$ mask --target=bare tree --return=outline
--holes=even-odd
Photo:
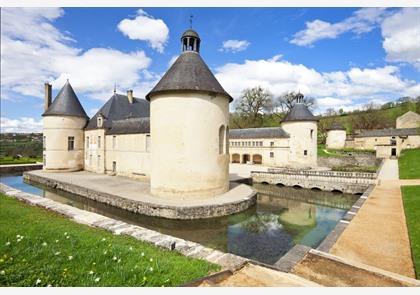
[[[274,104],[274,108],[279,108],[282,112],[286,113],[290,111],[293,107],[297,101],[297,97],[299,93],[295,92],[288,92],[279,97],[276,98]],[[302,103],[306,105],[310,110],[313,110],[316,106],[316,102],[314,98],[310,97],[303,97]]]
[[[264,113],[269,113],[272,108],[272,97],[271,93],[259,86],[253,88],[244,90],[242,95],[236,104],[235,109],[242,121],[245,121],[246,126],[257,127],[262,126],[262,119]],[[234,122],[239,126],[242,125],[237,122]]]

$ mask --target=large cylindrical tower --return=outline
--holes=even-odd
[[[228,139],[229,104],[232,100],[231,96],[223,89],[200,56],[199,52],[200,44],[199,34],[190,29],[181,36],[182,53],[158,83],[146,97],[150,102],[151,161],[151,193],[157,196],[184,198],[202,198],[211,197],[226,192],[229,188],[229,162]]]
[[[47,171],[73,171],[82,170],[84,166],[84,132],[83,130],[86,125],[88,118],[75,93],[68,80],[56,97],[50,106],[51,99],[47,97],[51,92],[46,84],[46,102],[45,107],[47,108],[43,115],[43,129],[44,151],[43,150],[44,164],[43,169]]]
[[[318,120],[303,103],[303,95],[299,93],[297,98],[297,102],[282,121],[281,126],[290,136],[289,141],[290,150],[289,148],[288,166],[295,168],[312,168],[317,166],[317,122]]]

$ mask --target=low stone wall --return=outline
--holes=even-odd
[[[351,156],[335,157],[318,157],[317,162],[319,167],[327,167],[331,168],[335,166],[346,166],[350,165],[365,166],[374,166],[379,165],[380,161],[381,160],[376,158],[375,154],[359,154]]]
[[[41,164],[17,164],[13,165],[0,165],[0,174],[17,173],[23,172],[25,171],[38,170],[43,168],[43,165]]]
[[[151,230],[138,226],[129,224],[95,213],[83,210],[45,198],[17,190],[0,183],[0,192],[30,204],[49,209],[74,220],[75,222],[104,229],[118,235],[123,234],[131,236],[138,240],[144,241],[156,246],[181,253],[183,255],[194,258],[202,259],[219,265],[225,269],[229,269],[233,271],[244,265],[248,259],[232,254],[223,252],[205,247],[197,243],[188,241]]]
[[[282,169],[268,169],[270,170],[267,172],[256,171],[250,172],[254,182],[288,186],[299,186],[303,188],[314,189],[318,189],[328,191],[340,191],[344,193],[361,194],[372,184],[376,184],[376,173],[352,172],[326,171],[304,170]]]
[[[243,211],[251,207],[256,204],[256,191],[252,190],[251,195],[243,196],[240,201],[226,202],[222,204],[197,206],[184,206],[162,205],[124,198],[116,195],[98,191],[84,187],[46,177],[40,176],[30,172],[24,172],[23,177],[24,182],[38,184],[67,192],[116,207],[129,211],[145,215],[160,217],[171,219],[198,219],[211,218],[229,215]]]

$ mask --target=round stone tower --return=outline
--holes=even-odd
[[[52,171],[56,172],[61,171],[73,171],[82,170],[84,166],[84,128],[88,120],[88,117],[80,103],[68,80],[51,104],[51,86],[46,83],[45,106],[46,110],[43,115],[43,130],[44,150],[43,154],[44,162],[43,170]]]
[[[326,145],[327,149],[343,149],[345,145],[346,135],[346,129],[338,122],[334,122],[328,130],[327,128],[327,132]]]
[[[312,168],[317,166],[317,123],[318,119],[311,113],[305,104],[303,104],[303,94],[298,93],[297,98],[297,102],[282,121],[281,126],[290,136],[289,141],[289,146],[290,146],[288,162],[290,167],[295,168]]]
[[[146,95],[146,99],[150,101],[151,163],[151,193],[157,196],[181,198],[185,197],[202,198],[211,197],[226,192],[229,188],[229,171],[228,130],[229,104],[233,99],[222,87],[211,72],[199,54],[201,39],[195,30],[189,29],[181,36],[182,53],[153,89]]]

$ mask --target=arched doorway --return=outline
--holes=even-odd
[[[233,154],[232,157],[232,163],[240,163],[240,155],[238,154]]]
[[[253,164],[262,164],[262,156],[259,154],[255,154],[252,156],[252,160]]]
[[[244,164],[248,163],[251,159],[250,160],[250,155],[248,154],[243,154],[242,157],[242,163]]]

